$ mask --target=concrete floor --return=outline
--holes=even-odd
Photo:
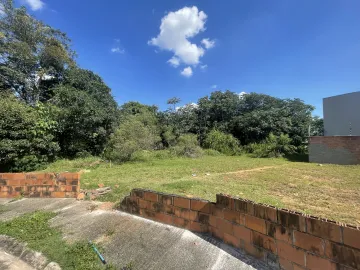
[[[0,248],[0,269],[5,270],[34,270],[36,269],[30,266],[26,263],[17,257],[10,254]]]
[[[195,234],[189,231],[148,220],[122,212],[109,209],[109,205],[105,203],[86,201],[77,201],[73,199],[24,199],[12,202],[7,199],[0,199],[0,204],[4,210],[0,215],[0,221],[8,220],[25,213],[37,210],[53,211],[59,214],[51,221],[51,225],[59,228],[63,233],[64,238],[70,242],[81,240],[91,240],[102,245],[104,249],[103,255],[108,262],[120,268],[131,263],[136,270],[148,269],[166,269],[197,270],[210,269],[214,270],[251,269],[268,269],[265,264],[219,241],[208,236]],[[7,256],[1,254],[0,258]],[[8,269],[18,269],[16,268],[4,268]]]

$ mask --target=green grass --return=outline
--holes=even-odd
[[[64,270],[69,269],[77,269],[81,270],[94,269],[105,269],[105,267],[101,265],[98,258],[88,243],[84,242],[80,242],[73,244],[68,244],[63,240],[60,232],[56,229],[49,226],[49,220],[55,216],[56,214],[49,212],[35,212],[33,213],[24,215],[7,222],[0,222],[0,234],[4,234],[10,236],[27,243],[29,248],[33,250],[42,252],[49,260],[57,262]],[[115,269],[111,267],[107,269]]]
[[[280,207],[287,208],[355,225],[360,225],[360,171],[360,166],[318,165],[305,162],[292,162],[285,159],[269,159],[251,158],[247,156],[206,156],[196,159],[183,158],[155,159],[150,161],[127,163],[120,165],[116,165],[105,162],[100,162],[95,158],[72,160],[60,160],[50,165],[46,170],[51,172],[90,170],[90,173],[84,173],[81,178],[81,187],[85,189],[97,188],[98,183],[113,187],[113,191],[100,199],[104,201],[118,201],[130,192],[134,188],[146,188],[164,192],[172,193],[203,198],[214,201],[216,193],[224,193]]]

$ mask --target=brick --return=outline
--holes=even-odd
[[[251,243],[251,230],[248,229],[242,226],[234,225],[233,228],[233,232],[235,237],[244,241],[247,243]]]
[[[266,225],[265,220],[261,219],[248,215],[246,215],[245,218],[245,226],[251,229],[261,233],[266,234]]]
[[[209,225],[210,223],[210,215],[203,213],[199,212],[199,217],[198,221],[203,224]]]
[[[217,221],[218,217],[210,215],[209,218],[209,225],[215,227],[217,226]]]
[[[267,234],[268,235],[278,240],[279,240],[292,244],[292,230],[277,224],[269,222],[266,222]]]
[[[171,215],[174,215],[174,207],[171,205],[164,205],[163,210],[163,212]]]
[[[131,193],[132,196],[135,196],[143,199],[144,197],[144,191],[140,190],[133,189]]]
[[[190,222],[187,220],[177,217],[173,217],[173,224],[178,227],[189,229],[190,227]]]
[[[190,230],[196,232],[206,232],[208,230],[208,226],[200,223],[199,222],[191,221],[190,222]]]
[[[239,212],[251,215],[255,214],[254,213],[254,203],[250,201],[239,199],[234,199],[234,209]]]
[[[206,201],[196,200],[192,199],[191,202],[191,210],[207,213],[210,213],[210,202]]]
[[[302,266],[305,266],[305,252],[302,250],[298,248],[292,246],[286,243],[281,241],[277,241],[277,248],[278,256],[285,259],[293,262],[298,264]]]
[[[316,270],[320,270],[324,269],[331,270],[337,270],[337,265],[332,262],[328,260],[312,254],[307,253],[306,256],[306,267],[307,269]]]
[[[72,186],[65,186],[65,191],[70,192],[72,191]]]
[[[159,195],[159,202],[165,205],[172,205],[173,203],[173,196],[167,195]]]
[[[228,196],[221,194],[216,194],[216,205],[221,208],[226,208],[231,209],[231,198]]]
[[[282,210],[278,209],[277,214],[278,223],[283,226],[291,229],[295,229],[299,231],[305,232],[306,230],[305,217],[298,213],[288,212],[290,211]]]
[[[283,258],[280,258],[279,256],[279,261],[280,269],[287,270],[294,270],[292,262]]]
[[[264,260],[265,260],[265,253],[261,248],[254,246],[251,244],[249,244],[245,243],[243,247],[247,253],[259,259]]]
[[[174,206],[180,207],[183,208],[190,209],[190,199],[181,197],[174,197],[173,200]]]
[[[144,194],[144,199],[148,201],[157,202],[158,202],[158,194],[153,192],[145,191]]]
[[[307,232],[314,235],[340,243],[342,242],[342,240],[341,227],[338,225],[334,223],[328,222],[322,220],[310,218],[306,219],[307,228]]]
[[[64,198],[65,196],[65,192],[52,192],[51,196],[55,198]]]
[[[347,266],[357,269],[359,269],[360,263],[360,250],[355,249],[335,243],[329,241],[326,243],[325,250],[325,256],[329,259],[344,265]]]
[[[209,226],[209,231],[213,237],[215,237],[223,240],[224,236],[224,233],[215,227],[211,226]]]
[[[307,269],[296,264],[293,264],[293,270],[305,270]]]
[[[174,212],[175,216],[185,219],[189,220],[190,218],[190,211],[191,210],[182,208],[174,207]]]
[[[223,216],[224,214],[224,219],[240,224],[240,213],[236,211],[227,209],[224,209]]]
[[[9,180],[25,180],[26,178],[26,174],[24,173],[7,173],[3,174],[3,175],[2,179]]]
[[[225,243],[231,245],[235,247],[239,247],[240,245],[240,240],[232,235],[225,233],[224,234],[223,239]]]
[[[189,213],[189,219],[192,221],[197,221],[198,219],[198,213],[199,212],[195,211],[190,210]]]
[[[211,215],[216,216],[222,218],[223,218],[223,208],[218,207],[216,204],[212,203],[211,203],[210,207],[210,211]]]
[[[219,218],[218,217],[216,227],[221,231],[225,233],[227,233],[233,235],[233,227],[232,223],[226,220]]]
[[[0,186],[6,186],[7,185],[7,181],[2,179],[0,179]]]
[[[293,243],[295,246],[300,247],[306,250],[319,255],[324,255],[325,249],[325,241],[322,239],[318,237],[313,236],[309,234],[303,233],[296,231],[294,231],[293,238]]]
[[[163,213],[155,213],[155,220],[162,223],[169,224],[173,224],[173,216],[167,215]]]
[[[152,210],[152,203],[148,201],[142,200],[144,199],[139,199],[138,202],[139,207],[142,209]]]
[[[21,181],[18,179],[11,179],[6,181],[8,186],[17,186],[22,185]]]
[[[343,230],[343,238],[344,244],[355,248],[360,249],[360,230],[353,228],[348,227],[344,227]]]
[[[151,204],[151,208],[152,206],[153,211],[158,212],[164,212],[164,205],[162,203],[156,202],[150,202]]]
[[[253,244],[257,246],[265,249],[275,254],[277,253],[276,244],[274,239],[270,237],[260,233],[253,231],[252,234],[251,239]]]
[[[149,219],[156,220],[155,213],[145,209],[140,209],[139,214],[144,217]]]
[[[277,209],[272,207],[270,207],[263,205],[258,204],[254,204],[254,216],[260,218],[270,221],[275,222],[277,222]]]

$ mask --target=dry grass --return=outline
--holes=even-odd
[[[360,225],[360,166],[319,165],[302,162],[291,162],[284,159],[255,159],[244,156],[236,157],[221,156],[213,157],[209,156],[198,159],[177,158],[164,160],[154,160],[146,162],[129,163],[121,165],[111,165],[107,163],[101,163],[94,166],[88,166],[94,163],[94,159],[67,161],[63,160],[49,166],[48,171],[74,171],[82,169],[91,169],[90,173],[82,174],[82,188],[95,188],[99,182],[113,188],[113,192],[102,199],[114,201],[118,200],[127,194],[133,188],[146,188],[160,191],[204,198],[214,201],[216,193],[225,193],[256,201],[303,212],[355,225]]]

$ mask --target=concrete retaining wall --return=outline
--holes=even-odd
[[[271,267],[277,269],[348,269],[360,269],[360,228],[338,224],[335,222],[283,209],[278,209],[274,207],[220,194],[216,196],[216,203],[204,200],[179,196],[140,189],[134,189],[121,203],[119,208],[124,211],[160,222],[188,229],[195,232],[209,233],[231,245],[244,250],[248,253],[264,261]]]
[[[58,174],[54,173],[0,173],[0,198],[8,198],[21,196],[28,197],[43,197],[66,198],[76,198],[80,190],[80,173],[62,173]]]
[[[327,163],[347,165],[360,164],[360,136],[318,136],[316,137],[310,137],[309,142],[309,161],[317,163]]]

